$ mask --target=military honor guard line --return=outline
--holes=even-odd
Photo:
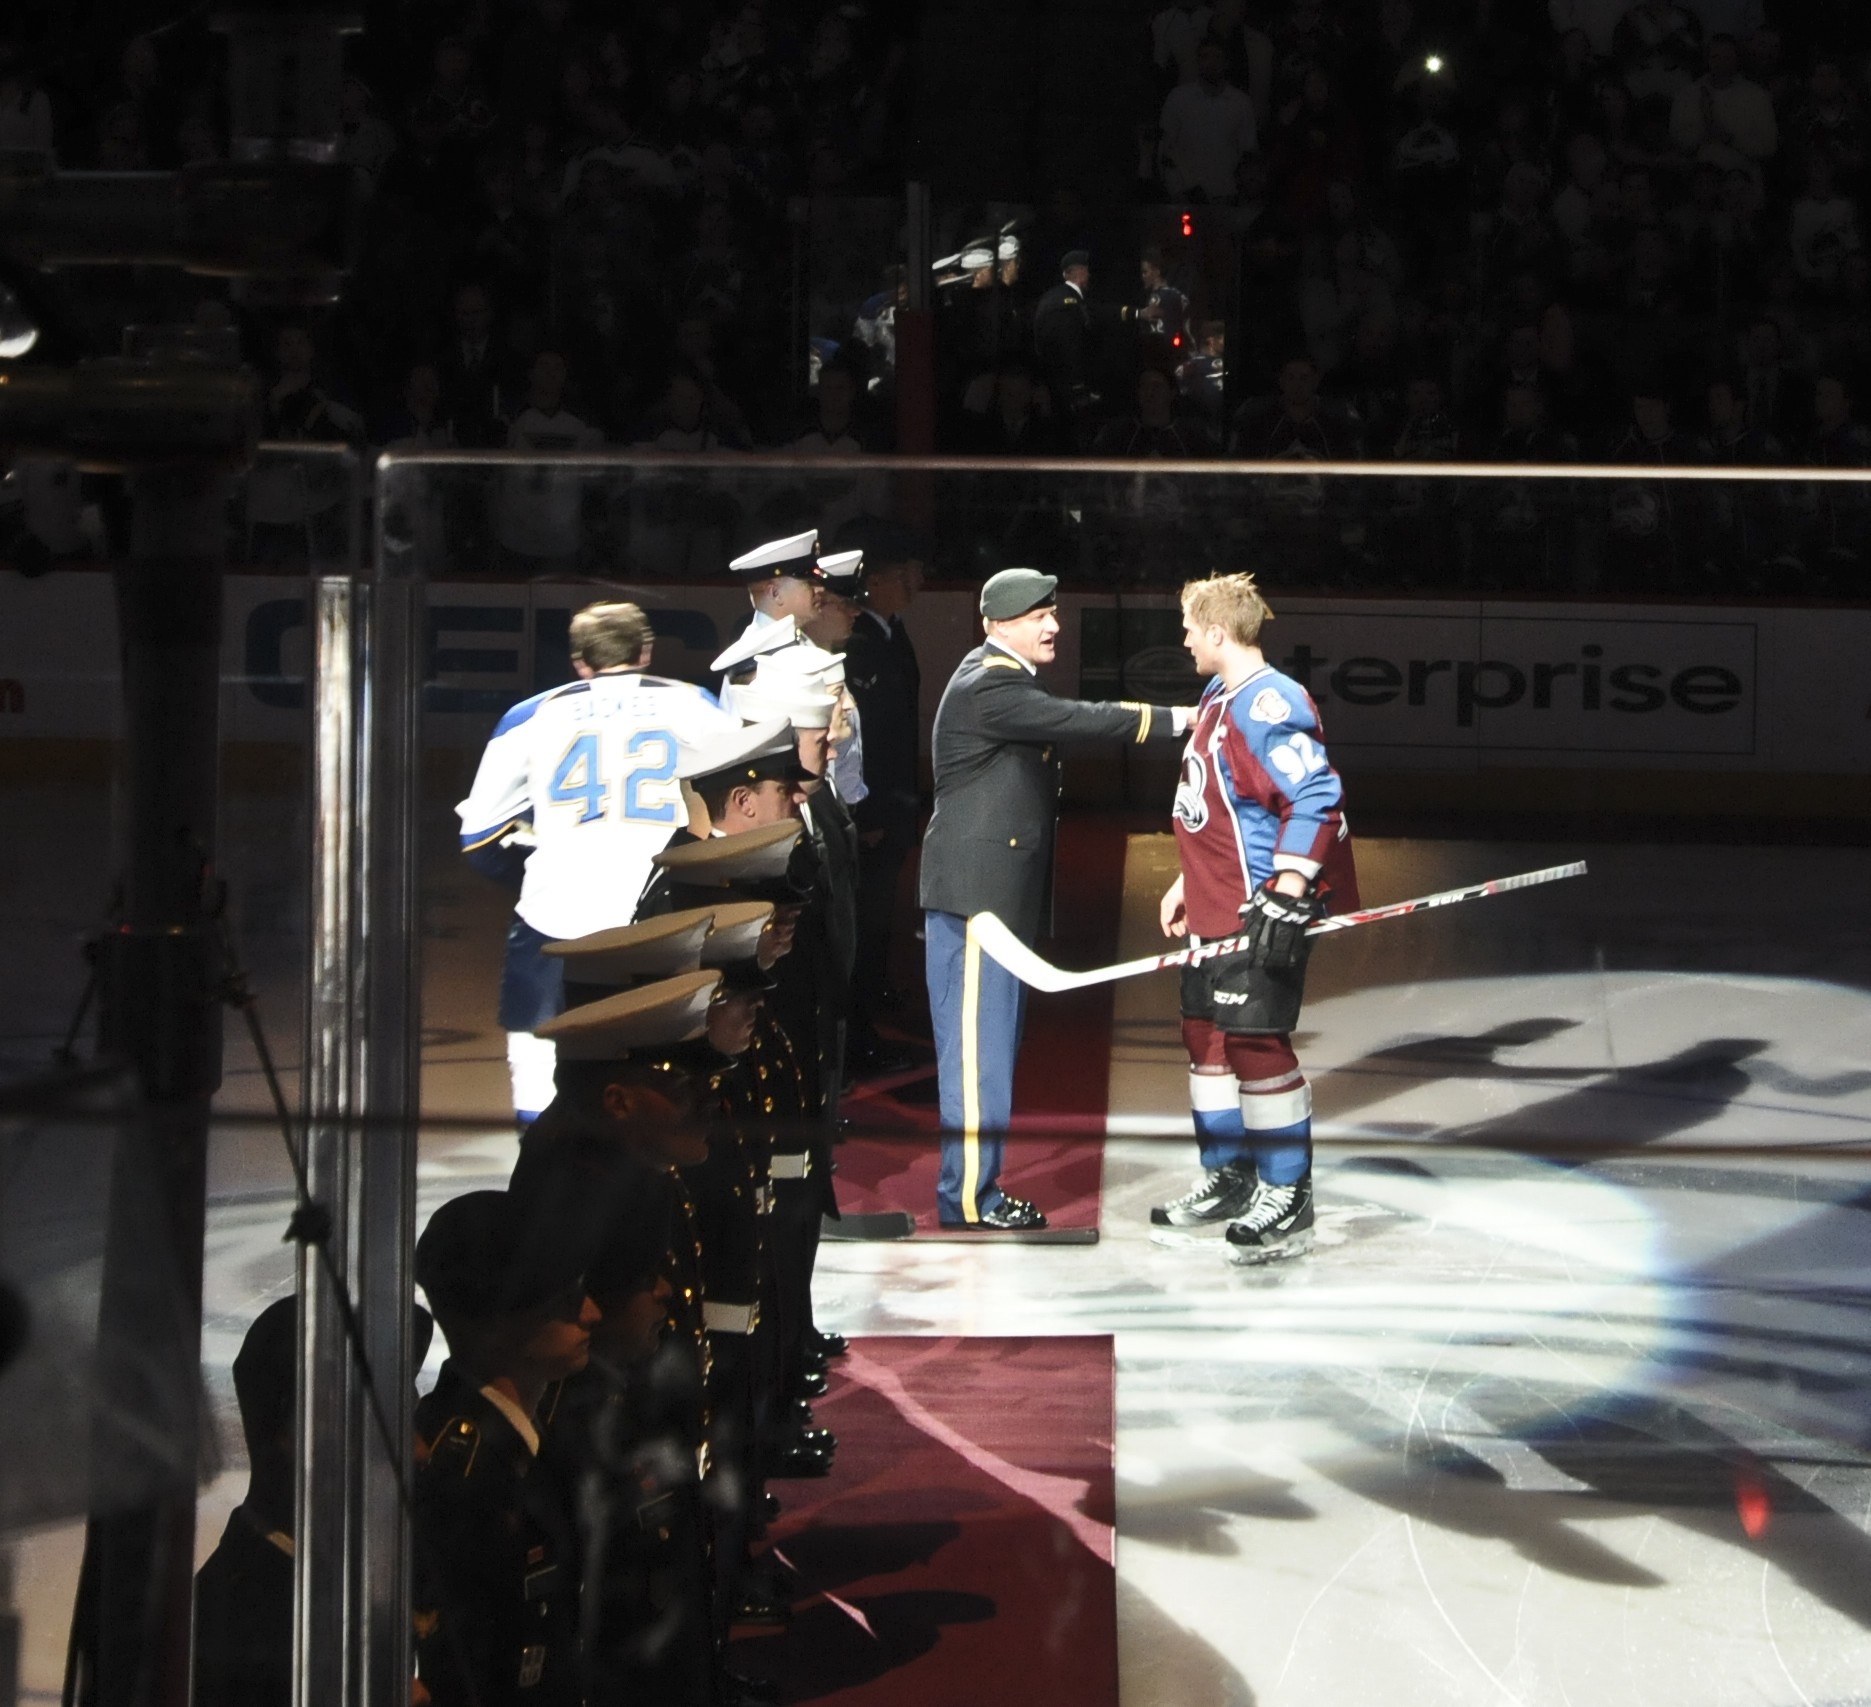
[[[793,1573],[765,1542],[781,1481],[830,1473],[838,1443],[812,1412],[845,1342],[813,1322],[812,1279],[822,1230],[840,1217],[832,1175],[847,1074],[879,1063],[891,896],[917,832],[916,661],[899,619],[921,575],[911,535],[879,534],[871,549],[823,553],[810,530],[754,549],[729,566],[749,592],[750,620],[713,663],[714,690],[656,675],[648,619],[625,601],[585,607],[569,629],[575,680],[522,701],[498,721],[459,813],[464,857],[514,896],[498,998],[520,1145],[508,1188],[459,1196],[435,1212],[417,1244],[417,1277],[449,1349],[439,1382],[417,1407],[415,1630],[421,1687],[438,1707],[639,1700],[698,1707],[767,1699],[765,1686],[729,1669],[729,1631],[789,1621]],[[1180,742],[1184,759],[1172,810],[1181,873],[1160,901],[1162,931],[1180,940],[1182,1029],[1201,1175],[1188,1192],[1151,1210],[1151,1237],[1255,1264],[1301,1256],[1312,1242],[1310,1089],[1292,1046],[1312,937],[1323,921],[1361,917],[1352,842],[1315,705],[1258,650],[1268,608],[1249,575],[1214,575],[1183,588],[1184,645],[1208,684],[1193,707],[1055,697],[1039,679],[1059,636],[1056,578],[1016,567],[981,588],[982,641],[954,669],[933,726],[934,811],[922,840],[920,901],[941,1113],[940,1223],[990,1238],[1044,1229],[1046,1213],[999,1183],[1028,986],[1063,977],[1032,949],[1047,926],[1065,744]],[[262,1472],[276,1429],[249,1430],[256,1485],[223,1546],[291,1543]],[[254,1354],[241,1414],[273,1418],[291,1360]],[[209,1697],[241,1700],[253,1677],[209,1678]],[[242,1622],[209,1595],[202,1616]]]

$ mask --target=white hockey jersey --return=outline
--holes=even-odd
[[[521,919],[549,938],[566,939],[631,923],[654,857],[687,821],[676,773],[679,750],[741,727],[706,691],[693,685],[636,672],[622,672],[567,684],[523,701],[504,715],[487,744],[469,796],[457,806],[464,852],[507,840],[532,843],[516,908]]]

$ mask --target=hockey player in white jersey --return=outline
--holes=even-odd
[[[489,740],[468,797],[457,806],[463,852],[478,870],[518,892],[502,976],[498,1019],[506,1034],[516,1119],[527,1123],[553,1099],[554,1048],[531,1033],[564,1009],[562,962],[541,952],[545,943],[630,924],[654,857],[689,820],[677,774],[679,751],[740,727],[703,688],[648,674],[652,641],[648,620],[635,604],[608,601],[579,610],[570,626],[571,653],[578,680],[531,697],[506,712]]]

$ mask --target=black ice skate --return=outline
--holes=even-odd
[[[1302,1255],[1312,1247],[1314,1219],[1312,1184],[1309,1174],[1293,1185],[1277,1186],[1261,1183],[1245,1215],[1229,1224],[1225,1232],[1229,1261],[1237,1265],[1248,1266]]]
[[[1151,1240],[1162,1245],[1179,1245],[1218,1237],[1227,1223],[1248,1213],[1255,1193],[1255,1180],[1252,1162],[1236,1162],[1207,1172],[1188,1192],[1164,1205],[1152,1207],[1150,1212]]]

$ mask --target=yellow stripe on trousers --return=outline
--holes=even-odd
[[[966,926],[961,1021],[961,1066],[962,1070],[964,1167],[961,1194],[964,1219],[970,1223],[979,1221],[977,1195],[980,1170],[979,1124],[980,1120],[978,1027],[980,987],[980,950],[972,915]]]

